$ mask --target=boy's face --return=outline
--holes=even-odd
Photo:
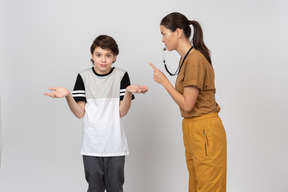
[[[112,67],[113,62],[115,61],[117,56],[114,55],[112,51],[105,49],[99,48],[101,47],[96,47],[94,51],[91,55],[94,62],[94,69],[97,74],[105,74],[109,73]]]

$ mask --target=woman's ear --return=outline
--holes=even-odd
[[[175,32],[176,32],[177,38],[180,38],[183,34],[183,30],[179,28],[177,28]]]

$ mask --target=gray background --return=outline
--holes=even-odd
[[[113,36],[119,44],[120,52],[115,65],[129,72],[132,83],[147,85],[150,91],[145,95],[137,95],[129,114],[125,118],[126,130],[131,154],[127,158],[125,192],[175,192],[188,191],[188,174],[186,168],[182,139],[181,118],[178,108],[162,87],[152,80],[152,70],[147,62],[152,62],[163,71],[161,37],[158,23],[164,16],[173,11],[180,11],[190,19],[196,19],[202,24],[206,44],[211,50],[213,63],[216,75],[217,101],[222,108],[220,114],[226,129],[228,144],[228,172],[227,187],[229,192],[267,192],[274,191],[281,192],[288,191],[287,179],[288,175],[287,135],[288,61],[288,1],[246,0],[238,1],[218,0],[214,1],[176,0],[115,1],[35,0],[0,0],[1,31],[0,38],[0,86],[2,125],[2,163],[0,171],[0,192],[55,192],[62,191],[77,192],[86,190],[86,182],[84,178],[82,160],[79,152],[82,133],[82,122],[74,117],[67,105],[65,99],[52,99],[42,95],[50,86],[63,86],[72,90],[78,72],[91,66],[89,48],[95,37],[101,34],[107,34]],[[179,57],[175,52],[168,52],[167,62],[171,71],[175,70]],[[174,85],[175,78],[170,78]]]

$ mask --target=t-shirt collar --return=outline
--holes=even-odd
[[[114,68],[113,66],[112,68],[108,73],[104,74],[100,74],[96,73],[95,69],[93,68],[95,67],[92,67],[92,71],[93,71],[95,75],[99,76],[103,76],[101,77],[106,76],[107,76],[113,72]]]

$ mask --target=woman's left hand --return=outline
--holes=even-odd
[[[155,81],[162,85],[166,82],[170,82],[169,81],[162,71],[161,71],[155,67],[152,63],[149,63],[152,68],[154,69],[154,73],[153,77],[154,81]]]

